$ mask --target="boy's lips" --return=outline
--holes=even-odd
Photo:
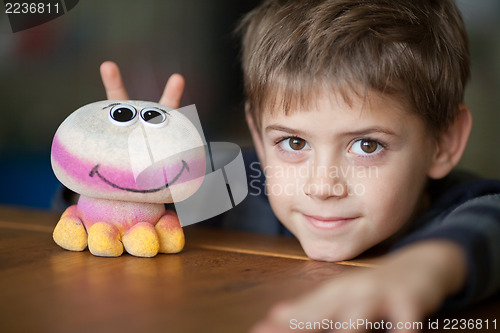
[[[303,214],[305,218],[309,223],[309,224],[318,229],[329,230],[336,229],[341,227],[349,223],[354,221],[360,217],[347,217],[327,216],[329,217],[323,216],[319,216]]]

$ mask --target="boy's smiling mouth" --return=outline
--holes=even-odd
[[[343,226],[352,222],[356,221],[359,217],[351,217],[321,216],[302,214],[309,224],[315,228],[325,230],[331,230],[339,228]]]

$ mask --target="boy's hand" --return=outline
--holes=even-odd
[[[128,95],[124,86],[123,81],[118,67],[115,62],[107,61],[101,64],[100,69],[101,76],[106,92],[107,98],[114,100],[125,100],[129,99]],[[185,85],[185,79],[179,74],[172,74],[167,82],[159,103],[176,110],[180,105],[180,103],[183,93]]]
[[[465,283],[465,257],[461,249],[455,244],[445,241],[428,241],[409,246],[383,260],[381,267],[374,269],[365,269],[341,276],[323,285],[319,288],[293,302],[283,303],[273,307],[265,320],[253,328],[252,333],[301,331],[298,323],[314,325],[314,322],[327,323],[328,327],[335,328],[335,322],[356,322],[360,320],[375,323],[391,321],[394,332],[415,332],[420,329],[412,323],[423,322],[425,316],[437,310],[447,296],[459,291]],[[367,326],[361,325],[357,327],[349,326],[334,331],[364,332]],[[412,326],[395,329],[398,322]],[[303,325],[304,331],[312,332],[312,330]]]

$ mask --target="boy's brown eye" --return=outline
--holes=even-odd
[[[296,150],[301,150],[305,147],[306,143],[306,141],[302,139],[298,138],[290,138],[289,141],[289,145],[291,149]]]
[[[378,146],[378,144],[376,141],[368,140],[361,140],[360,145],[363,152],[369,154],[373,153],[377,150]]]

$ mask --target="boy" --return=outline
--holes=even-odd
[[[412,323],[439,309],[445,300],[455,305],[469,304],[495,294],[500,288],[500,183],[493,181],[469,181],[451,172],[463,154],[472,124],[470,110],[462,103],[465,84],[469,76],[469,57],[465,29],[457,8],[452,0],[419,1],[401,0],[342,0],[294,1],[268,0],[244,17],[240,28],[243,38],[242,59],[246,98],[246,116],[260,163],[266,175],[266,188],[270,204],[277,218],[298,238],[306,253],[312,259],[334,261],[351,259],[371,248],[384,245],[399,249],[380,259],[380,267],[372,270],[362,270],[335,279],[300,299],[273,307],[266,319],[255,327],[254,332],[282,332],[291,330],[291,322],[319,322],[325,319],[341,322],[360,319]],[[106,63],[100,69],[110,99],[127,99],[116,64]],[[167,84],[162,102],[171,107],[178,107],[184,83],[180,76],[173,76]]]

